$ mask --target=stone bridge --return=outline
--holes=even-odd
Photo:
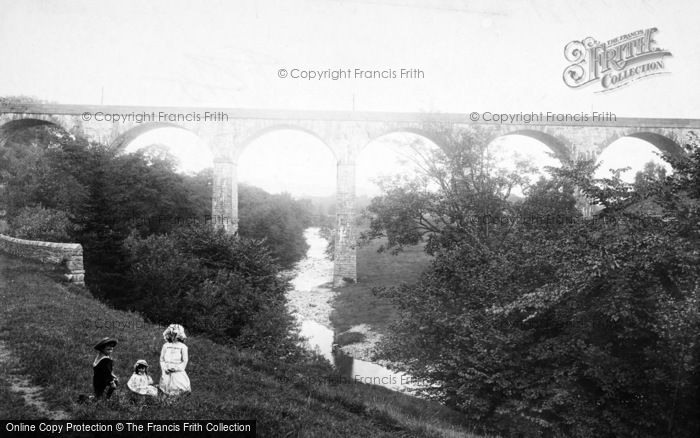
[[[367,144],[384,135],[397,132],[408,132],[423,136],[432,141],[429,127],[483,126],[493,139],[505,135],[519,134],[540,140],[560,158],[596,158],[609,144],[622,137],[633,137],[645,140],[663,151],[682,153],[681,145],[691,130],[700,130],[700,119],[619,118],[602,117],[597,121],[584,123],[563,121],[499,123],[469,120],[473,114],[443,114],[267,110],[215,108],[152,107],[42,104],[8,104],[0,107],[0,146],[18,130],[39,125],[53,124],[70,133],[83,135],[91,140],[123,149],[135,138],[151,130],[164,127],[176,127],[196,133],[210,148],[214,157],[212,216],[214,223],[231,233],[236,232],[238,215],[237,162],[246,146],[259,137],[271,131],[286,129],[303,131],[319,139],[331,150],[337,162],[337,192],[334,282],[336,286],[356,279],[355,234],[353,228],[355,196],[355,168],[358,155]]]

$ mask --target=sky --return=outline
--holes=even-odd
[[[0,96],[27,95],[58,103],[89,104],[191,106],[356,111],[469,112],[611,112],[620,117],[700,118],[700,51],[697,27],[700,3],[694,0],[492,1],[426,0],[172,1],[0,0]],[[664,58],[666,74],[649,77],[608,93],[596,93],[595,87],[567,88],[561,77],[569,63],[564,56],[565,44],[591,36],[601,41],[656,26],[655,43],[673,54]],[[255,142],[242,156],[240,175],[272,175],[271,181],[300,193],[335,182],[335,171],[310,136],[299,138],[286,131],[285,138],[274,132]],[[279,70],[316,71],[347,69],[399,71],[403,68],[421,70],[421,78],[314,80],[279,77]],[[171,140],[165,135],[166,142],[194,148],[195,152],[181,155],[191,169],[204,146],[190,140]],[[316,178],[296,186],[283,178],[298,173]],[[367,150],[378,155],[368,163],[380,162],[382,142],[375,142]],[[270,157],[291,165],[291,169],[268,168]]]

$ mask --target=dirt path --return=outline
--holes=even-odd
[[[0,340],[0,363],[4,368],[8,370],[7,374],[0,375],[0,378],[8,382],[11,391],[21,395],[26,405],[30,406],[36,410],[41,416],[51,420],[65,420],[70,418],[67,412],[60,410],[51,410],[43,399],[42,394],[43,388],[38,386],[32,385],[28,376],[13,372],[16,368],[16,359],[14,359],[10,351],[6,346],[4,342]]]

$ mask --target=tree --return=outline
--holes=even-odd
[[[80,180],[80,166],[74,163],[74,152],[79,142],[55,126],[44,125],[18,131],[8,139],[0,150],[0,183],[5,186],[5,206],[11,216],[19,209],[28,206],[42,206],[64,211],[72,215],[86,199],[86,189]]]
[[[221,342],[231,342],[242,348],[252,348],[284,358],[296,351],[297,338],[293,326],[293,317],[287,313],[285,293],[289,287],[288,281],[279,276],[279,269],[265,245],[260,241],[225,234],[223,230],[215,230],[211,227],[187,226],[177,228],[165,235],[153,235],[143,238],[133,235],[124,242],[131,259],[128,278],[133,287],[131,306],[159,322],[186,321],[190,331],[203,333]]]
[[[282,266],[289,268],[306,254],[308,247],[303,234],[305,229],[311,225],[312,214],[310,204],[294,200],[288,193],[272,195],[259,188],[245,185],[239,185],[239,232],[241,236],[256,239],[262,239],[269,246],[271,253]]]
[[[128,255],[123,246],[124,240],[133,233],[143,237],[153,234],[167,233],[184,224],[196,222],[202,226],[211,204],[203,205],[202,195],[198,192],[203,184],[201,180],[177,174],[174,170],[174,163],[166,157],[162,160],[157,157],[146,157],[142,153],[120,154],[103,145],[93,145],[86,150],[86,156],[83,160],[85,177],[90,191],[88,199],[82,206],[83,231],[79,238],[85,249],[86,279],[94,294],[121,307],[128,307],[136,290],[128,281],[127,272],[129,268]]]
[[[175,172],[175,161],[161,149],[125,154],[76,136],[69,136],[50,127],[34,130],[20,130],[0,150],[0,185],[13,230],[21,237],[76,241],[83,245],[87,284],[93,295],[121,308],[136,310],[159,322],[187,321],[191,329],[221,341],[287,358],[297,352],[293,318],[287,313],[285,295],[288,285],[279,275],[279,261],[289,266],[306,253],[303,229],[310,224],[310,204],[293,200],[289,195],[271,195],[253,188],[242,192],[243,229],[255,235],[257,239],[225,235],[204,221],[211,213],[212,169],[193,175],[181,175]]]
[[[410,184],[392,187],[375,205],[375,235],[396,236],[396,245],[414,243],[419,235],[428,234],[434,261],[418,284],[391,288],[381,291],[398,305],[400,317],[382,344],[382,357],[396,362],[398,367],[427,384],[424,393],[464,412],[472,420],[500,433],[533,436],[693,436],[697,435],[698,345],[694,335],[700,327],[698,229],[700,146],[692,139],[683,158],[666,157],[674,168],[674,174],[650,183],[646,190],[636,190],[618,179],[595,180],[591,162],[567,163],[559,170],[551,169],[552,178],[529,186],[523,203],[507,205],[505,198],[510,183],[491,173],[482,171],[479,137],[457,136],[462,153],[446,153],[439,167],[430,170],[444,182],[436,193],[427,195]],[[585,221],[575,209],[574,186],[606,207],[600,216]],[[651,195],[663,209],[662,217],[629,207]],[[463,219],[479,213],[474,225]]]
[[[520,186],[527,190],[535,170],[528,162],[519,162],[516,169],[500,169],[488,149],[488,132],[483,130],[459,130],[435,127],[433,138],[442,148],[429,151],[414,144],[414,162],[422,172],[414,177],[401,176],[383,180],[379,185],[385,195],[374,198],[367,209],[370,220],[369,231],[362,235],[360,239],[388,238],[386,248],[399,252],[404,245],[414,245],[427,238],[426,250],[431,254],[440,249],[463,243],[472,246],[488,245],[501,239],[509,232],[508,228],[492,227],[493,223],[506,222],[506,217],[514,215],[513,205],[508,200],[514,187]]]

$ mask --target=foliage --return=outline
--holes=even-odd
[[[334,227],[330,226],[322,226],[319,231],[319,234],[321,238],[325,239],[328,243],[324,251],[325,256],[330,260],[334,260],[335,254],[335,239],[336,231]]]
[[[11,216],[24,207],[42,206],[75,214],[87,198],[86,188],[80,176],[79,167],[74,163],[77,157],[76,152],[85,145],[57,127],[52,125],[44,125],[21,130],[10,137],[0,149],[0,184],[4,186],[3,204]]]
[[[80,148],[80,156],[69,163],[78,168],[88,192],[88,198],[80,207],[78,216],[84,229],[78,237],[84,248],[86,269],[86,281],[95,295],[118,306],[127,306],[132,286],[126,275],[129,268],[128,256],[123,247],[123,241],[132,233],[143,236],[168,232],[181,224],[203,219],[204,215],[187,178],[174,172],[172,160],[145,159],[142,154],[120,154],[103,145],[93,144]]]
[[[306,228],[310,226],[312,221],[311,208],[309,202],[296,201],[287,193],[272,195],[258,188],[241,184],[239,188],[239,232],[241,236],[256,239],[264,239],[272,254],[283,267],[290,267],[304,256],[308,248],[303,233]]]
[[[31,96],[21,95],[16,96],[0,96],[0,105],[18,105],[23,104],[44,103],[48,103],[46,102]]]
[[[125,242],[131,256],[129,282],[133,284],[131,306],[163,324],[174,321],[182,321],[193,332],[205,333],[220,341],[232,341],[240,347],[258,349],[281,357],[295,353],[296,336],[293,329],[293,319],[286,311],[285,293],[289,285],[278,276],[279,269],[262,242],[244,238],[237,238],[208,226],[202,227],[192,226],[178,228],[166,235],[152,235],[145,238],[132,236]]]
[[[458,190],[447,184],[426,202],[432,212],[444,211],[442,225],[429,230],[435,259],[418,284],[387,289],[382,292],[399,306],[399,320],[383,343],[383,354],[414,377],[432,383],[423,391],[493,430],[509,435],[586,437],[593,436],[697,436],[700,347],[694,334],[700,329],[698,250],[700,146],[693,138],[684,157],[665,157],[674,167],[673,175],[649,179],[643,191],[616,178],[595,181],[591,162],[568,163],[560,170],[551,169],[553,179],[532,185],[523,204],[504,205],[499,201],[507,191],[491,189],[498,184],[486,173],[473,175],[458,162],[441,168],[447,181],[459,181],[463,174],[480,183]],[[584,220],[575,210],[574,186],[607,208],[598,216]],[[384,222],[384,231],[395,226],[396,243],[409,242],[418,216],[414,214],[412,223]],[[651,199],[664,210],[661,216],[632,208],[643,199]],[[463,226],[459,219],[474,211],[491,214],[473,227]],[[404,191],[392,191],[385,199],[426,199],[406,186]],[[460,143],[466,151],[479,146],[473,142]]]
[[[288,266],[302,258],[307,248],[302,234],[310,220],[309,205],[294,200],[288,195],[270,195],[258,189],[244,187],[241,192],[242,236],[252,235],[256,240],[244,239],[234,244],[218,235],[183,231],[182,226],[194,224],[210,229],[212,170],[208,169],[194,175],[181,175],[175,172],[176,161],[165,151],[154,148],[131,154],[122,154],[106,146],[92,143],[52,126],[42,127],[17,130],[0,149],[0,172],[4,209],[18,233],[25,237],[77,242],[83,245],[87,284],[94,295],[120,308],[138,309],[157,321],[166,321],[179,315],[182,308],[188,309],[194,330],[207,333],[218,339],[235,339],[238,346],[288,352],[293,336],[284,304],[283,287],[276,278],[278,261]],[[182,249],[199,239],[206,250]],[[264,246],[269,246],[277,259],[274,263]],[[131,250],[144,251],[143,257],[134,258]],[[138,276],[148,272],[147,280]],[[153,291],[143,289],[153,285]]]
[[[344,332],[336,336],[335,341],[340,347],[344,346],[364,342],[366,339],[366,335],[360,332],[356,332],[348,331],[349,332]]]
[[[10,232],[14,237],[24,239],[54,242],[70,242],[77,231],[77,227],[66,212],[59,210],[40,207],[25,207],[17,211],[15,215],[11,217],[9,222]]]
[[[384,194],[373,199],[366,211],[370,219],[370,230],[361,236],[362,241],[384,237],[388,238],[386,248],[398,252],[406,245],[414,245],[427,238],[426,250],[430,255],[439,249],[463,244],[472,245],[480,244],[472,237],[481,236],[489,240],[498,240],[502,238],[498,233],[507,233],[508,229],[494,229],[489,221],[499,222],[513,211],[508,201],[512,189],[517,186],[528,189],[533,169],[527,162],[517,163],[517,169],[500,169],[487,148],[489,135],[485,130],[458,130],[435,127],[433,138],[443,149],[425,150],[414,144],[415,165],[422,170],[422,174],[410,178],[405,175],[382,180],[380,186]]]

